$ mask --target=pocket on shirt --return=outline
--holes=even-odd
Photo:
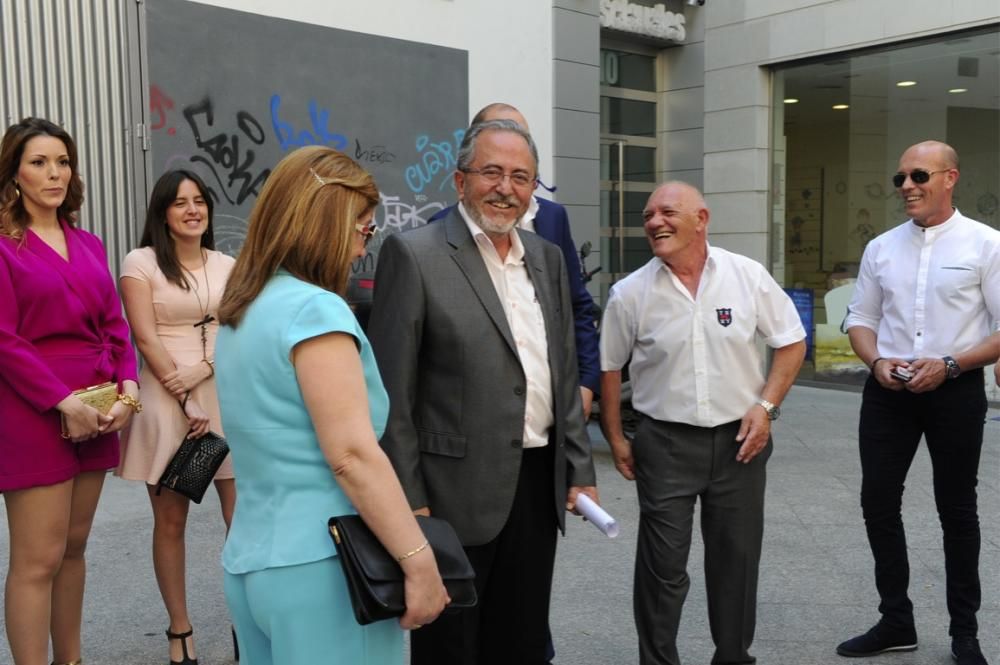
[[[976,268],[957,263],[939,267],[933,284],[942,297],[950,297],[955,294],[971,291],[979,291],[981,282],[980,272]]]
[[[467,440],[464,436],[448,434],[418,429],[417,431],[419,452],[457,458],[465,458],[467,449]]]

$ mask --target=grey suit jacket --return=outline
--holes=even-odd
[[[456,208],[444,221],[388,237],[381,247],[368,332],[390,400],[389,422],[380,443],[393,463],[412,508],[429,506],[432,514],[450,521],[464,545],[479,545],[493,540],[507,521],[514,497],[521,460],[526,396],[526,380],[504,311],[478,248]],[[595,485],[595,474],[579,396],[572,307],[565,265],[559,248],[531,233],[518,232],[525,249],[525,263],[544,315],[553,388],[555,467],[551,496],[562,528],[568,487]]]

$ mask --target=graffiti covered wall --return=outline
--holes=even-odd
[[[451,176],[468,113],[468,65],[465,51],[335,29],[208,6],[182,0],[158,0],[147,5],[150,122],[154,179],[170,168],[189,168],[203,177],[216,204],[215,235],[219,249],[236,255],[243,240],[249,213],[272,167],[288,152],[309,143],[327,145],[347,153],[373,174],[382,195],[375,219],[380,231],[369,245],[369,256],[353,265],[353,289],[370,281],[383,235],[421,225],[436,212],[456,201]]]

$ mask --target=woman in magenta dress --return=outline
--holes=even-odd
[[[123,478],[145,481],[153,512],[153,562],[159,587],[169,618],[170,663],[185,665],[197,664],[186,600],[185,571],[185,532],[190,500],[168,489],[159,492],[155,486],[186,435],[197,436],[209,430],[222,434],[214,375],[214,361],[218,308],[234,259],[214,249],[212,226],[213,205],[206,186],[195,173],[176,169],[161,176],[152,190],[140,247],[125,256],[119,284],[129,322],[143,360],[141,397],[145,407],[123,435],[121,462],[116,473]],[[232,465],[228,456],[214,478],[226,531],[230,525],[235,499]]]
[[[119,460],[118,433],[139,406],[135,357],[101,240],[74,225],[83,197],[75,144],[67,132],[47,120],[28,118],[7,129],[0,146],[0,486],[6,506],[11,548],[5,598],[6,630],[15,665],[47,664],[50,632],[55,663],[72,665],[81,662],[81,620],[85,570],[84,551],[107,469],[115,468]],[[118,382],[119,399],[106,415],[83,403],[72,391],[109,381]],[[66,439],[62,433],[61,418],[66,422]]]

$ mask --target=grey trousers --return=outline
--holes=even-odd
[[[691,541],[695,500],[701,499],[701,524],[705,553],[705,570],[710,630],[716,647],[712,665],[754,664],[755,660],[748,652],[755,631],[758,572],[762,541],[766,462],[773,449],[772,442],[748,464],[736,462],[738,422],[708,428],[658,421],[645,416],[638,427],[632,447],[641,515],[634,578],[634,612],[638,635],[641,665],[680,665],[676,642],[682,607],[691,583],[686,569]]]

